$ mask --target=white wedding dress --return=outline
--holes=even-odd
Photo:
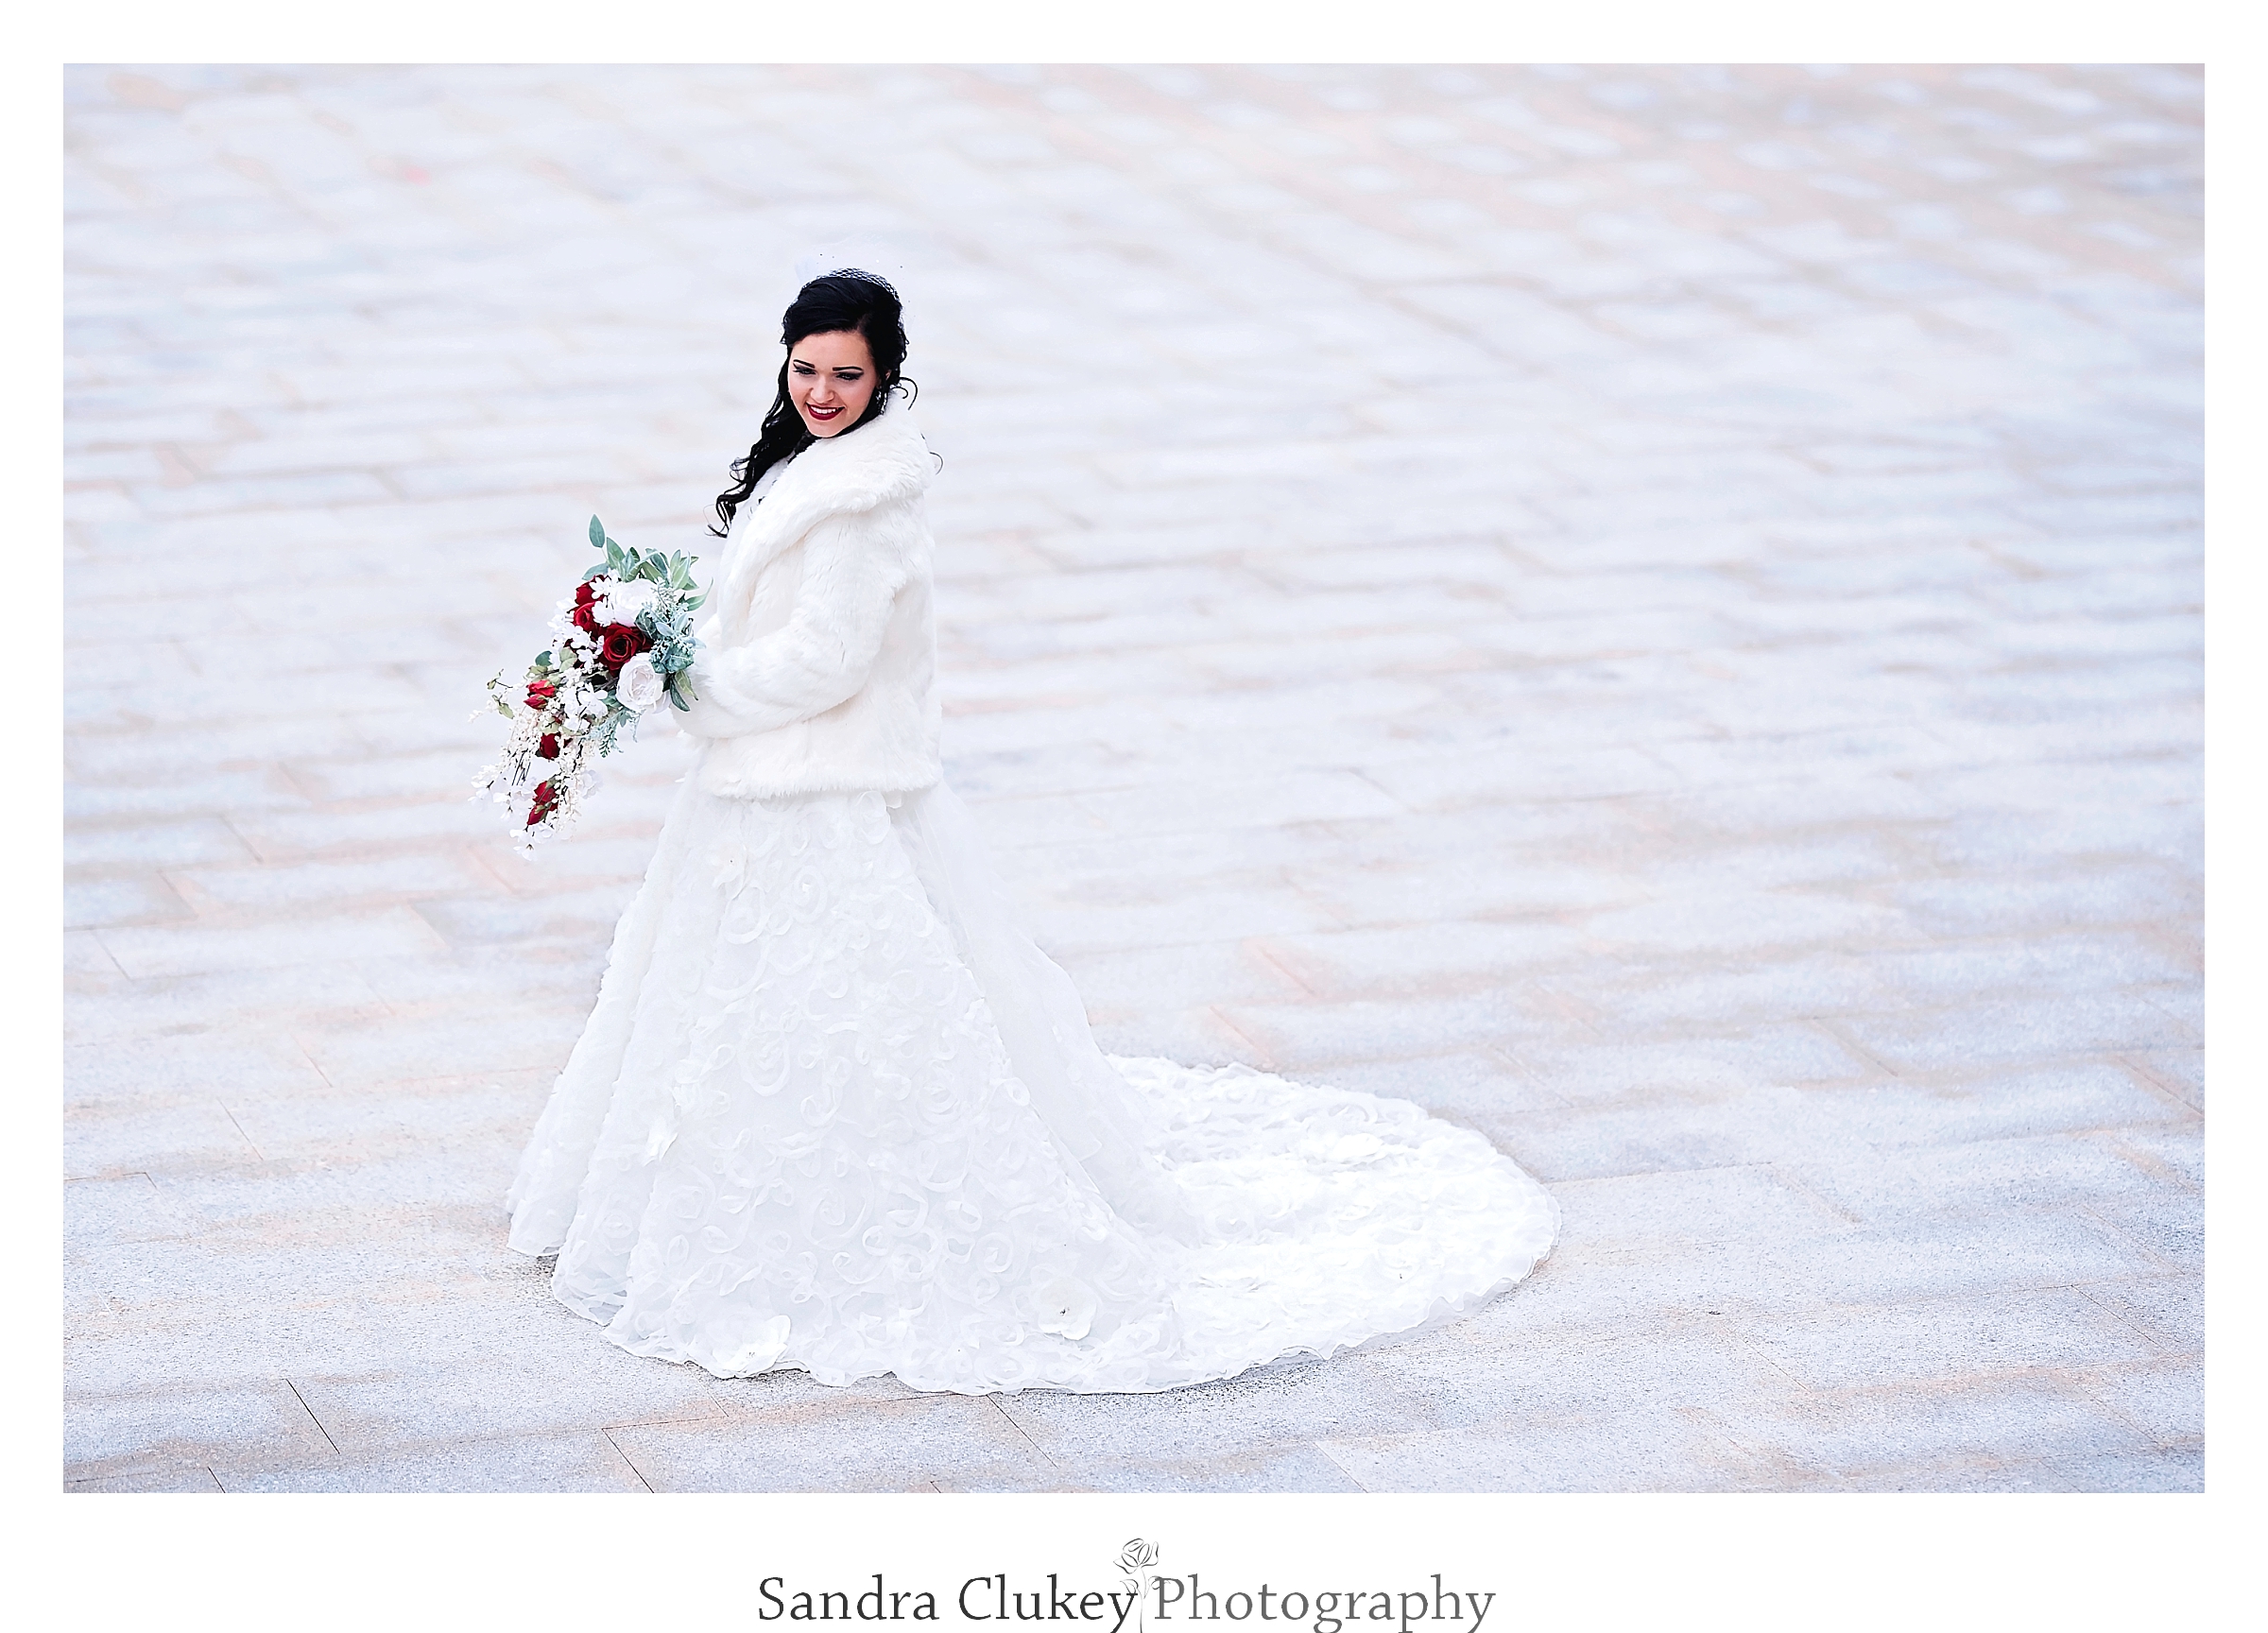
[[[887,1373],[922,1391],[1152,1391],[1231,1375],[1281,1355],[1326,1355],[1469,1313],[1526,1275],[1550,1248],[1558,1224],[1552,1196],[1486,1141],[1401,1101],[1296,1083],[1244,1067],[1199,1068],[1099,1053],[1072,983],[1019,929],[967,811],[949,788],[736,800],[705,794],[689,778],[679,789],[644,884],[617,928],[596,1006],[541,1117],[509,1194],[512,1247],[556,1258],[554,1293],[624,1349],[734,1376],[798,1367],[833,1385]]]

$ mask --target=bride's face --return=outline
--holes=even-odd
[[[807,335],[791,346],[787,380],[789,396],[811,434],[826,438],[857,422],[872,397],[876,385],[873,360],[865,337],[855,332],[832,332]]]

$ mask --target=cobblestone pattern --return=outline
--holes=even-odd
[[[2201,1485],[2200,78],[2181,69],[1676,70],[81,70],[69,74],[67,1482],[75,1488],[2191,1488]],[[583,834],[524,866],[465,787],[496,738],[478,682],[529,650],[594,509],[625,540],[684,547],[770,394],[772,324],[799,252],[858,231],[903,255],[924,422],[947,462],[935,495],[949,766],[1112,1047],[1255,1063],[1409,1097],[1486,1134],[1555,1189],[1567,1232],[1539,1275],[1472,1320],[1418,1343],[1161,1397],[964,1399],[710,1378],[611,1350],[505,1247],[497,1198],[576,1026],[686,748],[667,734],[623,761]]]

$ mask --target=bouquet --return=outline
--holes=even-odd
[[[627,549],[609,537],[595,515],[589,524],[590,544],[606,552],[605,562],[589,570],[571,600],[562,602],[549,627],[556,644],[537,657],[521,681],[507,684],[502,670],[487,683],[493,706],[512,723],[501,758],[475,778],[475,799],[487,792],[518,820],[517,842],[524,851],[571,824],[597,780],[587,764],[614,750],[620,731],[665,698],[683,711],[694,697],[688,673],[700,645],[692,635],[692,617],[706,596],[696,589],[691,571],[696,558]]]

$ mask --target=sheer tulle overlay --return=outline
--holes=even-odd
[[[967,812],[948,788],[741,801],[715,797],[681,786],[644,883],[618,926],[596,1006],[540,1122],[508,1196],[512,1247],[556,1258],[554,1293],[624,1349],[734,1376],[798,1367],[831,1384],[890,1372],[921,1390],[1150,1391],[1227,1376],[1284,1354],[1323,1354],[1418,1330],[1469,1311],[1526,1275],[1549,1249],[1558,1224],[1553,1198],[1485,1140],[1396,1100],[1297,1083],[1242,1067],[1212,1069],[1100,1054],[1070,980],[1021,933]]]

